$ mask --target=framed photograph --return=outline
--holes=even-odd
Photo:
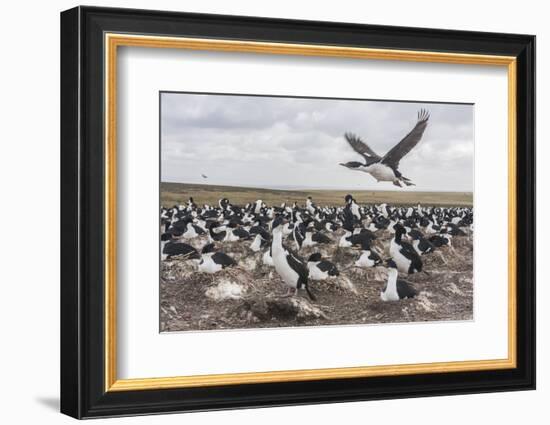
[[[535,235],[534,36],[120,9],[78,7],[61,13],[61,189],[62,193],[61,368],[61,412],[81,418],[532,389],[535,385]]]

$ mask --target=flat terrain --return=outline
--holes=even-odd
[[[279,205],[283,202],[291,203],[295,201],[303,205],[307,196],[312,196],[315,203],[319,205],[343,205],[345,196],[350,191],[340,190],[281,190],[208,185],[176,183],[163,183],[161,185],[161,205],[168,206],[185,203],[191,195],[198,205],[207,204],[217,204],[219,199],[226,197],[234,204],[241,205],[261,199],[269,205]],[[393,205],[415,205],[419,203],[423,205],[444,206],[472,206],[473,196],[471,192],[420,192],[407,190],[399,191],[359,191],[355,190],[351,192],[359,204],[372,203],[387,203]]]

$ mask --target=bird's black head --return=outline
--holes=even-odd
[[[387,267],[391,269],[397,269],[397,266],[395,262],[392,258],[388,259],[387,258],[386,263]]]
[[[220,226],[220,223],[216,221],[211,221],[213,222],[210,222],[207,226],[208,229],[212,229],[216,228]]]
[[[161,241],[168,241],[172,239],[173,235],[170,233],[166,232],[161,235]]]
[[[340,165],[350,169],[356,169],[364,165],[364,164],[361,163],[356,161],[349,161],[351,162],[342,163],[338,164]]]
[[[223,198],[219,200],[219,206],[223,209],[227,208],[229,205],[229,200],[227,198]]]
[[[214,243],[209,243],[203,247],[201,252],[204,254],[212,252],[214,252],[215,247]]]
[[[351,203],[354,199],[352,195],[351,194],[347,194],[345,197],[345,202],[347,203]]]
[[[315,253],[311,254],[307,261],[310,262],[317,262],[321,261],[322,257],[320,253],[316,252],[318,253]]]
[[[398,223],[397,223],[393,226],[396,234],[401,234],[401,235],[405,233],[406,231],[402,224]]]
[[[279,215],[273,220],[272,225],[272,230],[274,230],[280,226],[284,225],[286,221],[282,215]]]

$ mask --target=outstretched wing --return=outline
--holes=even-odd
[[[396,145],[386,154],[382,160],[383,163],[395,169],[398,167],[400,160],[416,146],[421,139],[428,123],[429,118],[429,114],[427,110],[421,109],[418,114],[418,119],[414,128]]]
[[[344,137],[346,140],[354,150],[365,158],[367,165],[371,164],[371,163],[379,161],[382,158],[372,150],[367,144],[362,141],[359,137],[352,133],[345,133]]]

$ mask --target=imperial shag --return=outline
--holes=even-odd
[[[401,182],[407,186],[415,185],[410,180],[402,175],[398,169],[400,160],[416,146],[421,139],[428,123],[429,115],[427,111],[423,109],[419,111],[416,125],[404,138],[382,157],[377,154],[364,142],[357,136],[351,133],[346,133],[345,138],[352,148],[365,159],[364,163],[353,161],[339,164],[352,170],[362,171],[371,174],[378,182],[383,181],[390,181],[397,186],[402,187]]]
[[[309,278],[313,280],[324,280],[330,277],[334,277],[339,276],[339,272],[336,266],[332,262],[323,259],[320,253],[315,253],[309,256],[307,263],[307,266],[309,270]]]
[[[308,286],[309,271],[305,262],[295,253],[283,245],[282,239],[283,235],[282,227],[284,223],[283,217],[277,217],[272,224],[272,238],[271,253],[274,266],[276,271],[288,287],[287,295],[295,294],[298,289],[304,288],[311,300],[315,300],[314,296],[311,292]]]
[[[362,268],[368,268],[375,267],[381,264],[382,262],[381,258],[376,252],[371,249],[370,243],[368,240],[364,240],[361,246],[361,255],[358,260],[355,261],[354,266]]]
[[[402,280],[398,280],[398,269],[396,263],[391,259],[387,261],[388,273],[388,279],[384,290],[380,294],[381,301],[398,301],[405,298],[414,298],[419,293],[407,282]]]
[[[423,264],[419,254],[410,243],[403,241],[402,237],[405,233],[405,228],[399,223],[394,226],[395,232],[395,236],[390,243],[390,255],[396,264],[399,271],[403,273],[413,274],[413,273],[422,271]]]
[[[226,254],[222,252],[214,252],[214,243],[209,243],[203,247],[202,251],[202,255],[199,263],[198,270],[199,272],[203,272],[211,274],[215,273],[225,268],[238,265],[237,264],[234,259],[230,257]]]

